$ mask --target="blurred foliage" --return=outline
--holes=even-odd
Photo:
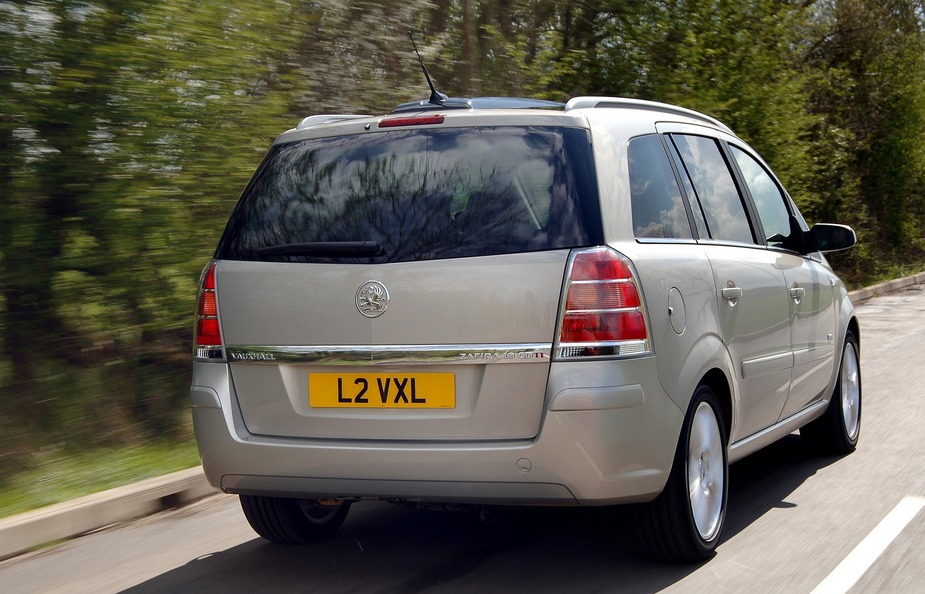
[[[143,440],[189,438],[184,423],[195,285],[237,196],[274,136],[307,114],[333,112],[383,113],[398,103],[427,96],[427,89],[406,33],[412,30],[438,88],[449,95],[518,95],[560,100],[579,95],[620,95],[676,103],[721,117],[772,164],[810,221],[825,220],[853,224],[862,241],[856,250],[831,258],[850,283],[859,284],[916,267],[922,256],[925,225],[925,47],[923,3],[915,0],[658,0],[642,3],[625,0],[329,0],[241,3],[213,0],[0,0],[0,343],[0,476],[29,465],[30,453],[42,447],[118,446]]]
[[[138,481],[192,468],[198,464],[198,452],[192,439],[173,443],[148,443],[106,448],[102,447],[79,451],[63,451],[48,446],[29,454],[30,463],[29,468],[10,477],[0,488],[0,518],[55,504]]]

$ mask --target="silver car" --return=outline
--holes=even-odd
[[[596,506],[645,502],[634,515],[641,547],[656,558],[695,562],[710,557],[722,536],[730,464],[796,430],[813,445],[841,454],[854,450],[860,431],[859,323],[844,286],[822,254],[852,247],[856,234],[844,225],[808,224],[762,158],[721,122],[697,112],[656,102],[584,96],[564,104],[518,99],[454,99],[404,104],[385,116],[314,115],[277,139],[241,196],[200,283],[191,395],[195,430],[206,475],[213,486],[238,495],[253,530],[273,542],[306,543],[334,535],[354,501],[373,499],[440,506],[549,505]]]

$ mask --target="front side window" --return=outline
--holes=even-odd
[[[587,246],[603,241],[591,147],[586,130],[575,128],[529,127],[499,127],[404,130],[298,141],[274,146],[240,199],[219,245],[216,257],[243,260],[269,259],[304,262],[332,261],[321,251],[313,253],[313,245],[335,250],[359,245],[370,254],[352,258],[340,253],[337,261],[392,262],[486,255]]]
[[[754,240],[743,202],[736,186],[731,172],[716,140],[711,138],[692,135],[674,134],[670,136],[678,150],[706,220],[712,239],[720,241],[728,241],[753,244]]]
[[[731,150],[742,174],[754,202],[763,227],[768,245],[774,247],[783,247],[785,240],[790,234],[789,213],[786,206],[784,195],[769,173],[750,155],[741,149],[730,145]]]
[[[629,144],[628,151],[629,173],[634,230],[635,236],[641,238],[691,239],[693,234],[678,184],[664,148],[659,137],[654,134],[633,139]]]

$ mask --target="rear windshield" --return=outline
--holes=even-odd
[[[402,130],[307,140],[273,146],[248,186],[233,213],[215,255],[221,259],[314,262],[393,262],[501,254],[586,246],[602,243],[602,231],[591,147],[586,129],[520,126]]]

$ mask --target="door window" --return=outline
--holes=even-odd
[[[716,140],[711,138],[699,136],[675,134],[671,136],[681,156],[695,193],[704,213],[712,239],[720,241],[728,241],[753,244],[754,240],[743,202],[736,186],[731,172]]]
[[[767,171],[750,155],[738,147],[730,146],[731,150],[742,174],[758,212],[768,245],[772,247],[784,247],[784,242],[790,234],[789,212],[786,206],[784,194]]]
[[[689,203],[691,208],[691,213],[695,223],[699,238],[710,238],[710,232],[708,228],[702,206],[696,198],[696,194],[690,180],[690,177],[675,145],[669,141],[668,150],[670,155],[680,176],[682,185],[689,199]]]

